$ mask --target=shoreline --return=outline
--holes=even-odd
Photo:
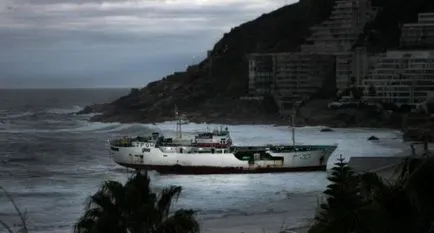
[[[286,126],[290,127],[290,125],[280,120],[236,120],[228,119],[223,121],[219,120],[209,120],[205,121],[199,120],[191,120],[186,124],[182,125],[187,125],[191,123],[199,125],[204,124],[211,124],[232,126],[253,125],[264,125],[278,127]],[[315,124],[297,123],[295,127],[297,128],[306,127],[331,128],[332,129],[385,129],[394,130],[398,131],[403,132],[402,127],[395,127],[388,125],[366,124],[339,124],[335,123],[327,124]],[[168,123],[175,123],[175,120],[165,119],[157,121],[144,120],[138,121],[131,120],[123,121],[116,120],[92,119],[92,118],[87,121],[92,122],[109,123],[132,124],[150,124],[152,125]]]
[[[327,104],[332,100],[326,99],[312,100],[298,109],[295,121],[295,127],[318,126],[326,128],[341,128],[386,129],[397,130],[404,132],[410,127],[421,129],[425,127],[419,120],[407,122],[407,117],[405,113],[392,113],[385,111],[380,112],[369,109],[328,109]],[[261,125],[290,126],[290,121],[289,116],[284,116],[277,112],[271,111],[257,111],[249,107],[240,105],[236,108],[229,106],[223,108],[216,106],[214,109],[210,107],[198,110],[185,110],[184,114],[188,122],[199,124],[243,125]],[[121,106],[121,103],[114,102],[110,104],[102,104],[87,106],[76,114],[81,114],[98,113],[89,119],[91,122],[120,123],[136,123],[153,124],[176,120],[172,113],[166,109],[152,108],[154,109],[139,109],[135,107],[127,109]]]
[[[313,217],[308,219],[302,217],[298,217],[285,212],[286,213],[274,213],[251,215],[244,216],[240,215],[214,219],[207,219],[199,220],[201,227],[201,232],[206,233],[307,233],[313,220]],[[304,223],[300,224],[291,224],[287,225],[287,220],[298,219]],[[305,223],[307,219],[308,223]]]
[[[374,113],[368,110],[356,109],[331,110],[325,107],[323,102],[327,101],[312,102],[310,106],[305,106],[301,108],[295,119],[295,126],[298,127],[320,126],[326,128],[366,128],[387,129],[404,131],[403,119],[403,115],[398,113],[390,117],[385,117],[380,113]],[[219,109],[213,112],[205,111],[186,112],[185,115],[188,122],[198,124],[242,125],[261,125],[290,126],[290,121],[288,117],[284,117],[276,113],[263,113],[246,111],[237,113],[235,112],[224,111]],[[157,110],[141,112],[136,109],[128,110],[122,110],[112,105],[97,105],[95,106],[88,106],[75,114],[96,114],[88,120],[92,122],[115,123],[131,123],[154,124],[166,122],[177,121],[170,112],[161,112]]]

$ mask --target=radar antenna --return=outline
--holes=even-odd
[[[181,115],[180,115],[176,104],[175,106],[175,117],[177,121],[176,126],[176,137],[180,139],[182,138],[182,122]]]

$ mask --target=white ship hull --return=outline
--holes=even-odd
[[[336,146],[325,146],[324,149],[290,152],[281,152],[277,153],[268,151],[267,153],[272,159],[262,160],[258,157],[252,160],[243,160],[236,156],[234,152],[230,153],[228,150],[214,153],[181,153],[178,151],[170,151],[171,148],[157,148],[146,144],[130,147],[117,147],[112,145],[110,151],[114,161],[120,165],[132,168],[155,170],[160,173],[165,174],[214,174],[237,173],[257,173],[280,172],[305,171],[326,170],[327,162],[330,156],[336,148]]]

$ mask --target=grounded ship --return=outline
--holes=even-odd
[[[161,174],[217,174],[240,173],[262,173],[304,171],[325,171],[329,157],[336,149],[338,145],[296,145],[294,138],[294,127],[292,132],[293,136],[293,145],[238,146],[234,146],[228,128],[201,132],[195,135],[194,139],[183,139],[181,128],[182,123],[180,118],[177,123],[176,138],[167,138],[156,132],[149,136],[132,138],[126,137],[109,141],[111,155],[116,163],[129,168],[154,170]]]

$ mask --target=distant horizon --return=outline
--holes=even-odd
[[[139,87],[14,87],[8,88],[0,87],[0,90],[71,90],[90,89],[126,89],[124,90],[130,89],[137,88]],[[139,90],[141,88],[140,86]]]

